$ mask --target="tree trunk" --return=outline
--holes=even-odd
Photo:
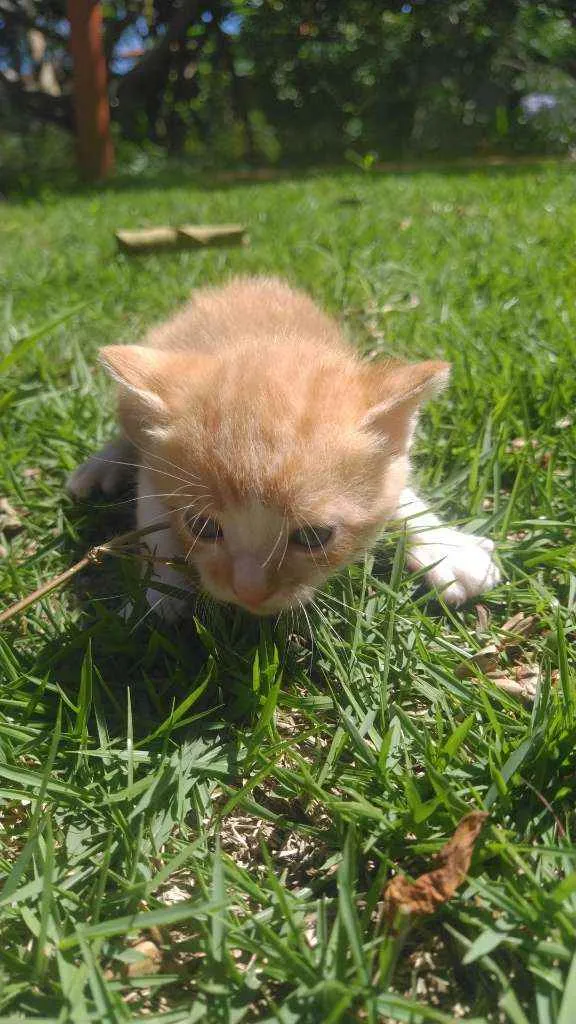
[[[113,167],[113,146],[110,131],[110,116],[107,86],[107,70],[102,41],[102,21],[100,4],[89,0],[68,0],[67,10],[70,23],[70,49],[73,61],[74,101],[76,116],[76,131],[79,167],[82,174],[87,180],[97,180],[105,178]]]

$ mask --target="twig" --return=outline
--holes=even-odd
[[[112,538],[103,544],[92,547],[85,556],[62,573],[52,578],[30,594],[16,602],[0,613],[0,625],[5,624],[42,598],[66,583],[76,575],[91,565],[98,565],[105,556],[121,556],[125,553],[121,549],[146,535],[167,529],[167,523],[160,523],[140,529],[127,532]],[[141,557],[150,562],[162,562],[168,564],[177,564],[168,560],[161,559],[151,556],[132,556]]]

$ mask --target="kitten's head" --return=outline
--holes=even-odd
[[[217,600],[234,603],[262,616],[305,603],[329,575],[359,557],[374,543],[386,520],[395,516],[408,471],[408,450],[420,402],[439,389],[448,378],[448,364],[434,361],[410,365],[363,364],[346,351],[326,351],[319,359],[318,348],[304,343],[276,344],[263,351],[247,344],[222,355],[127,346],[111,346],[101,352],[103,363],[121,385],[120,415],[128,435],[138,443],[154,490],[165,504],[186,559],[196,569],[203,589]]]

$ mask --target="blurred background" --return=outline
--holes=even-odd
[[[568,156],[576,150],[576,3],[570,0],[320,0],[144,0],[108,1],[99,5],[116,168],[132,175],[176,159],[198,169],[333,165],[351,162],[367,168],[383,161],[556,154]],[[3,191],[30,188],[42,180],[64,181],[75,177],[74,114],[69,4],[55,0],[0,0],[0,174]]]

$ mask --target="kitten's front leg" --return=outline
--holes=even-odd
[[[111,497],[120,492],[133,476],[138,460],[136,449],[127,438],[121,436],[112,440],[78,467],[69,477],[67,483],[67,490],[70,496],[77,500],[86,498],[93,492],[99,490],[107,497]]]
[[[183,616],[189,602],[189,595],[193,590],[193,586],[189,578],[170,566],[159,563],[154,566],[146,594],[146,599],[150,609],[167,622],[174,622]],[[153,483],[144,470],[140,469],[138,476],[137,501],[137,523],[138,529],[160,524],[168,519],[167,508],[154,492]],[[145,542],[151,554],[163,559],[181,558],[184,554],[172,530],[169,527],[147,535]],[[172,587],[183,592],[181,597],[167,593],[158,589],[155,583]]]
[[[426,574],[427,582],[441,593],[447,603],[457,606],[491,589],[500,582],[501,573],[493,559],[494,543],[488,538],[464,533],[459,530],[446,526],[409,487],[402,492],[399,507],[399,516],[408,523],[408,564],[414,571],[432,565]]]

